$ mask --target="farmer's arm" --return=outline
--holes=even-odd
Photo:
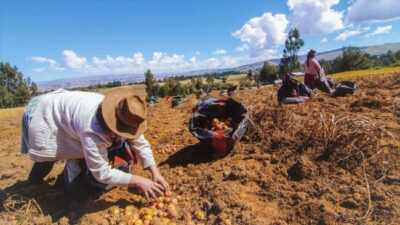
[[[145,138],[144,135],[142,135],[135,139],[129,139],[128,141],[132,149],[135,153],[141,163],[143,168],[147,169],[151,166],[155,166],[156,164],[155,160],[154,159],[151,147],[149,143]]]
[[[169,186],[165,179],[164,178],[160,173],[155,162],[150,144],[149,143],[145,138],[143,134],[137,138],[128,140],[129,143],[136,156],[137,156],[143,167],[143,168],[148,169],[151,171],[153,178],[154,181],[160,184],[164,187],[164,190],[169,190]]]
[[[86,133],[81,136],[82,146],[85,158],[86,163],[88,168],[98,182],[115,185],[127,187],[131,183],[132,175],[116,169],[113,169],[109,163],[107,152],[107,144],[103,141],[97,135],[90,133]]]
[[[115,185],[127,187],[137,187],[141,193],[145,195],[147,199],[153,198],[155,199],[157,195],[162,195],[162,191],[163,187],[159,184],[148,179],[140,176],[130,174],[113,168],[109,165],[107,153],[107,146],[99,137],[94,134],[89,133],[82,135],[82,145],[85,157],[85,160],[88,168],[98,182]]]

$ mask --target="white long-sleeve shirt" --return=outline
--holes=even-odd
[[[88,168],[96,179],[102,183],[121,186],[127,186],[131,179],[132,175],[113,168],[109,165],[107,153],[107,148],[111,146],[111,141],[101,127],[95,115],[99,104],[103,101],[104,96],[96,93],[73,91],[59,91],[42,95],[28,127],[28,151],[32,160],[37,162],[76,159],[80,159],[85,158]],[[149,142],[142,135],[133,140],[129,140],[130,145],[144,168],[155,165],[155,162]]]

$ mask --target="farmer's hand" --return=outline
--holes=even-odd
[[[165,179],[160,173],[158,169],[155,165],[151,166],[149,168],[151,172],[153,177],[153,181],[161,185],[162,186],[164,191],[169,191],[170,189],[169,185]]]
[[[146,178],[139,176],[133,175],[129,186],[138,188],[140,193],[144,195],[149,202],[152,199],[156,199],[158,195],[159,196],[163,195],[163,186]]]

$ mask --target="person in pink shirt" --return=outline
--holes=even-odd
[[[315,57],[316,55],[316,51],[314,50],[310,50],[307,55],[307,58],[304,64],[305,74],[304,81],[308,88],[309,87],[311,89],[315,89],[317,85],[318,77],[320,75],[323,73],[323,69],[322,68],[318,62]]]

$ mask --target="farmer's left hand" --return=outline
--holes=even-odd
[[[168,183],[165,179],[160,173],[157,167],[154,165],[155,166],[150,166],[150,168],[149,168],[152,173],[153,179],[153,181],[161,185],[164,189],[164,191],[169,191],[170,189],[170,187]]]
[[[164,190],[167,191],[170,189],[169,185],[165,179],[162,175],[158,173],[159,174],[154,174],[153,177],[153,181],[159,184],[164,187]]]

